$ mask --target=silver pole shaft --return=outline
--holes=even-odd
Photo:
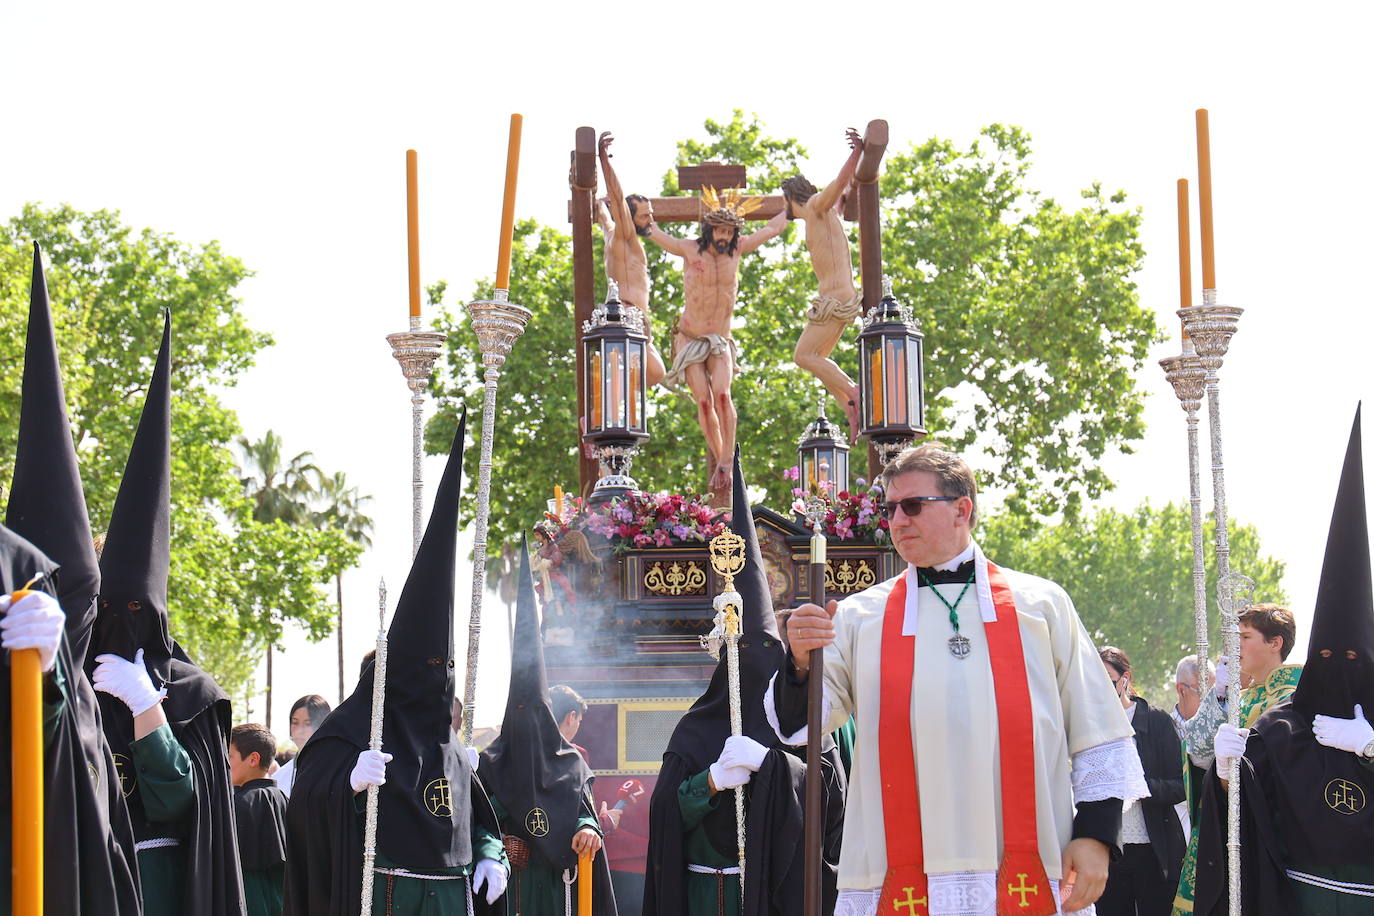
[[[386,584],[382,579],[379,583],[379,630],[377,635],[371,715],[370,750],[380,751],[382,744],[384,703],[386,681],[387,635],[384,627],[386,606]],[[364,845],[364,857],[361,892],[361,916],[370,916],[372,909],[378,811],[378,785],[368,786],[367,794]]]
[[[1212,687],[1208,669],[1209,657],[1208,607],[1206,584],[1204,519],[1202,505],[1199,442],[1199,419],[1195,410],[1187,412],[1187,437],[1188,445],[1193,562],[1194,613],[1196,653],[1199,665],[1199,688],[1202,696]]]
[[[414,389],[411,400],[412,410],[412,559],[417,555],[422,535],[423,474],[422,465],[423,450],[422,417],[424,400],[423,389]]]
[[[490,488],[492,464],[492,452],[496,399],[499,369],[488,363],[485,373],[485,385],[474,543],[471,609],[464,694],[463,741],[470,745],[473,728],[477,669],[485,580],[486,553],[490,503]]]

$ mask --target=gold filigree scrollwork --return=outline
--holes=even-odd
[[[847,559],[842,561],[831,560],[826,564],[826,591],[842,594],[848,594],[863,590],[876,584],[877,580],[876,572],[870,560],[864,559],[851,560]]]
[[[704,570],[700,564],[690,561],[655,561],[649,568],[643,579],[644,586],[651,594],[675,596],[703,593],[707,582]]]

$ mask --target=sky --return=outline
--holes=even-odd
[[[890,153],[937,135],[965,145],[993,121],[1021,125],[1033,136],[1032,186],[1068,206],[1095,180],[1143,209],[1146,261],[1135,282],[1170,334],[1139,375],[1148,396],[1146,439],[1105,464],[1118,486],[1102,503],[1119,508],[1187,499],[1185,418],[1156,361],[1178,352],[1175,179],[1195,177],[1193,109],[1210,109],[1219,300],[1247,308],[1220,376],[1229,514],[1259,528],[1265,550],[1289,564],[1285,584],[1298,620],[1302,656],[1337,475],[1356,402],[1370,393],[1370,293],[1364,279],[1374,196],[1362,166],[1374,137],[1368,113],[1370,8],[1364,5],[1233,3],[733,3],[728,8],[622,2],[589,5],[409,3],[90,4],[55,1],[0,9],[0,68],[12,102],[0,173],[0,215],[28,201],[120,210],[125,220],[199,243],[217,240],[256,272],[239,289],[248,321],[277,341],[225,396],[253,439],[269,430],[374,496],[375,546],[345,579],[347,683],[375,635],[376,580],[386,576],[394,603],[408,566],[410,539],[409,397],[384,335],[406,329],[404,150],[419,150],[422,278],[449,281],[451,307],[495,269],[508,115],[525,115],[517,215],[565,226],[568,153],[579,125],[617,133],[616,166],[626,190],[656,189],[681,137],[702,137],[705,118],[728,119],[733,108],[758,114],[772,136],[795,137],[808,151],[812,179],[835,171],[846,152],[842,131],[880,117],[890,122]],[[272,723],[283,736],[290,702],[305,692],[336,699],[335,646],[290,635],[277,670]],[[506,679],[505,608],[492,597],[481,650],[478,725],[499,723]],[[467,631],[471,567],[461,563],[457,586],[460,632]],[[928,358],[939,359],[938,329],[927,328]],[[443,461],[429,458],[425,478],[435,483]]]

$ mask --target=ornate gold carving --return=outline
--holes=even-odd
[[[825,585],[827,592],[846,594],[857,592],[877,584],[876,569],[871,561],[867,559],[845,560],[839,561],[832,559],[826,564],[826,580]]]
[[[1341,778],[1337,778],[1330,781],[1326,786],[1324,792],[1324,799],[1329,808],[1337,812],[1348,815],[1356,814],[1363,810],[1366,805],[1366,798],[1364,792],[1359,785]]]
[[[704,594],[707,580],[702,563],[688,560],[676,560],[674,561],[656,561],[650,566],[643,579],[644,586],[651,594],[677,596],[688,594]]]

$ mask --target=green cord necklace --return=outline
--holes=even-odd
[[[963,588],[952,604],[947,600],[924,573],[918,573],[921,579],[949,611],[949,620],[955,633],[948,641],[949,650],[953,656],[959,659],[964,659],[968,657],[971,651],[970,640],[961,634],[957,609],[964,596],[974,581],[976,573],[971,573]]]

